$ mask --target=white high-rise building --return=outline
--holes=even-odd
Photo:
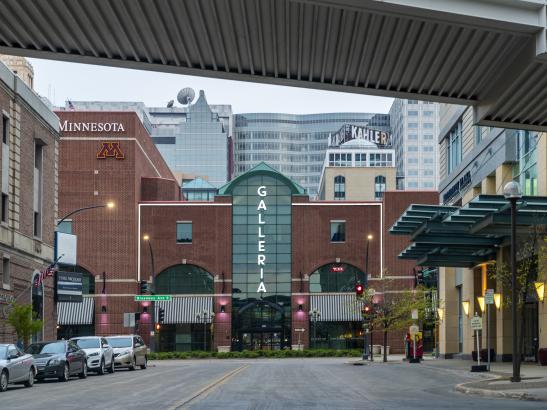
[[[438,148],[439,122],[439,104],[435,103],[415,100],[395,99],[389,111],[393,144],[395,151],[397,171],[397,185],[398,189],[410,190],[437,189],[439,181]]]

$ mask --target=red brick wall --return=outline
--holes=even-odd
[[[138,307],[131,296],[138,293],[137,274],[137,217],[138,203],[141,199],[141,182],[143,178],[155,178],[171,186],[169,199],[173,199],[176,181],[136,114],[128,112],[94,112],[60,111],[61,122],[109,122],[122,123],[125,131],[120,133],[106,132],[63,132],[61,136],[59,174],[59,215],[65,215],[71,211],[86,206],[104,204],[111,200],[116,204],[114,209],[96,209],[73,215],[73,231],[78,237],[78,263],[93,274],[102,276],[106,272],[106,296],[96,297],[96,333],[101,334],[128,333],[131,329],[123,328],[123,312],[137,312]],[[104,141],[118,141],[125,157],[121,159],[112,158],[98,159],[97,154]],[[102,281],[96,284],[96,292],[101,293]],[[101,313],[101,305],[107,306],[107,313]],[[164,196],[163,188],[156,191]]]
[[[143,177],[141,181],[141,201],[170,201],[181,200],[181,192],[180,185],[175,180],[159,178],[151,178]]]

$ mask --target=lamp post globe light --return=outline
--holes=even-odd
[[[309,314],[310,318],[313,323],[313,348],[317,347],[316,346],[316,334],[317,322],[321,315],[321,313],[318,309],[314,309],[309,312]]]
[[[521,188],[519,183],[515,181],[510,181],[505,186],[503,190],[504,197],[510,202],[511,208],[511,250],[510,254],[511,266],[511,281],[512,295],[511,299],[512,303],[512,355],[513,371],[511,379],[512,382],[521,382],[520,371],[520,356],[518,347],[517,332],[517,277],[516,254],[516,229],[517,207],[517,202],[522,196]]]
[[[212,321],[215,315],[215,313],[204,309],[204,310],[200,312],[198,311],[196,314],[196,318],[199,323],[203,323],[203,351],[207,351],[206,345],[207,341],[206,333],[207,325],[208,320]]]

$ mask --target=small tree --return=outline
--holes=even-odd
[[[419,313],[419,317],[424,318],[426,305],[426,301],[424,288],[420,287],[415,289],[402,291],[395,293],[389,293],[390,287],[392,280],[387,277],[377,282],[378,289],[375,288],[375,292],[365,292],[363,302],[374,306],[373,313],[370,325],[371,329],[380,329],[383,333],[383,361],[387,363],[387,345],[388,333],[392,331],[404,329],[410,326],[413,322],[411,315],[413,309],[417,309]],[[383,297],[379,304],[374,303],[376,299],[376,292],[382,293]]]
[[[18,339],[23,341],[24,346],[27,347],[31,336],[41,330],[43,324],[42,320],[37,319],[37,313],[32,311],[32,305],[28,304],[18,304],[14,302],[8,316],[7,322],[15,329]]]

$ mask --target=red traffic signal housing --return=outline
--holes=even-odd
[[[357,296],[362,296],[364,291],[364,286],[362,284],[358,283],[357,283],[355,287],[355,291]]]

